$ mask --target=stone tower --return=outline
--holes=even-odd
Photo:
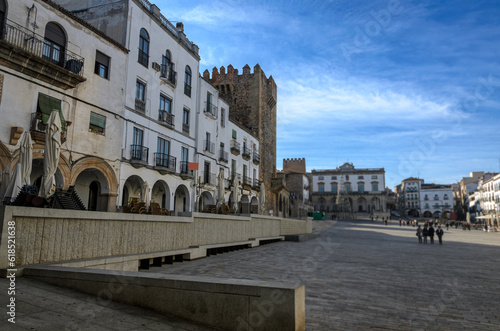
[[[230,64],[227,68],[227,73],[224,66],[220,67],[220,71],[214,66],[211,79],[208,69],[204,71],[203,78],[210,82],[219,90],[219,95],[230,105],[229,115],[232,120],[237,122],[246,127],[258,136],[260,143],[260,149],[259,153],[261,158],[259,167],[260,179],[264,184],[266,201],[265,210],[275,209],[276,203],[276,198],[271,189],[272,180],[275,176],[276,172],[276,122],[277,114],[276,110],[277,98],[277,87],[271,75],[268,79],[258,64],[255,64],[253,74],[247,64],[243,68],[243,72],[240,76],[237,69],[234,69]]]

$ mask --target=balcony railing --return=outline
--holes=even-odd
[[[231,179],[233,182],[234,183],[235,178],[241,178],[241,174],[240,174],[236,172],[232,172],[231,175]]]
[[[203,172],[202,176],[200,177],[201,183],[199,184],[202,184],[216,186],[217,182],[217,174],[208,172]]]
[[[84,62],[84,58],[62,47],[55,48],[54,45],[45,40],[45,38],[33,32],[14,22],[7,20],[7,24],[5,24],[2,35],[0,36],[2,40],[35,56],[55,64],[79,76],[83,76]]]
[[[159,109],[159,115],[158,120],[163,123],[169,125],[167,126],[173,127],[174,125],[174,115],[164,110]]]
[[[191,97],[191,86],[186,83],[184,85],[184,94],[190,97]]]
[[[213,154],[215,154],[215,143],[213,143],[207,140],[205,140],[204,143],[204,151],[207,151]]]
[[[47,126],[44,122],[43,124],[43,119],[40,117],[41,113],[32,113],[31,115],[30,130],[32,134],[32,138],[35,140],[40,141],[45,141],[45,135]],[[65,143],[67,136],[67,130],[63,130],[61,133],[61,141]]]
[[[232,152],[237,155],[241,154],[240,153],[240,145],[236,140],[232,140],[230,144],[230,146],[231,152]]]
[[[176,84],[176,80],[177,74],[174,70],[172,65],[168,65],[164,64],[162,65],[161,66],[160,77],[162,80],[175,86]]]
[[[141,145],[131,145],[131,160],[139,161],[144,163],[148,163],[149,148]]]
[[[258,164],[260,163],[260,157],[259,153],[258,153],[254,151],[253,156],[253,163],[257,165]]]
[[[250,187],[253,183],[251,177],[247,176],[243,176],[243,184],[246,185],[250,185]]]
[[[249,148],[244,145],[243,148],[242,157],[247,160],[251,159],[250,158],[250,153],[251,153]]]
[[[209,103],[205,102],[205,106],[206,106],[204,110],[205,115],[207,115],[214,119],[217,119],[218,115],[218,111],[217,106],[216,106],[210,102]]]
[[[253,179],[253,183],[252,187],[255,189],[260,189],[260,183],[258,179]]]
[[[176,167],[176,157],[174,157],[164,153],[154,153],[155,165],[155,166],[160,167],[162,167],[175,171]]]
[[[136,98],[135,101],[135,109],[138,111],[145,113],[146,106],[146,102],[140,99]]]
[[[187,161],[181,161],[180,164],[180,174],[184,176],[191,177],[193,176],[193,171],[191,170],[189,170],[189,162]]]
[[[220,150],[219,153],[219,161],[227,163],[228,161],[228,152],[224,151],[225,150]]]

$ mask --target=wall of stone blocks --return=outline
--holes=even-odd
[[[283,228],[287,229],[286,233],[307,233],[307,222],[263,216],[249,217],[196,213],[191,217],[161,216],[119,213],[112,213],[2,206],[0,211],[2,230],[0,245],[0,268],[8,268],[7,246],[9,222],[15,221],[15,238],[16,242],[15,261],[16,266],[74,260],[139,254],[151,252],[183,249],[196,246],[247,241],[251,238],[279,237]]]

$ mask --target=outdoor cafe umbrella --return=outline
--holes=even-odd
[[[224,199],[224,171],[220,169],[219,173],[217,189],[217,202],[219,203],[223,203]]]
[[[47,123],[43,169],[43,175],[40,192],[40,197],[49,198],[55,191],[56,184],[55,175],[60,156],[61,142],[61,123],[59,113],[57,110],[53,110],[51,113]]]
[[[144,204],[145,202],[145,205],[146,209],[149,205],[149,185],[147,181],[144,184],[142,195],[143,199]]]
[[[234,178],[233,191],[233,209],[238,209],[239,193],[239,177],[237,174]]]
[[[19,162],[21,165],[21,178],[22,186],[27,185],[31,185],[30,180],[32,168],[32,142],[30,133],[24,130],[21,140],[20,151]]]
[[[9,168],[7,167],[3,170],[2,175],[2,181],[0,187],[0,205],[1,205],[9,182],[10,172]]]
[[[7,187],[4,197],[6,198],[10,198],[11,202],[15,200],[15,199],[19,193],[22,185],[21,176],[21,164],[18,162],[15,167]]]

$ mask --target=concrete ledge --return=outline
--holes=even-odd
[[[305,330],[305,287],[279,283],[243,280],[222,280],[218,278],[211,278],[130,272],[46,266],[34,266],[24,268],[24,276],[33,279],[55,285],[73,289],[96,296],[100,300],[110,300],[142,307],[225,330]]]
[[[318,233],[307,233],[309,234],[305,234],[287,235],[285,237],[285,241],[299,242],[304,241],[311,240],[319,237],[321,235]]]

